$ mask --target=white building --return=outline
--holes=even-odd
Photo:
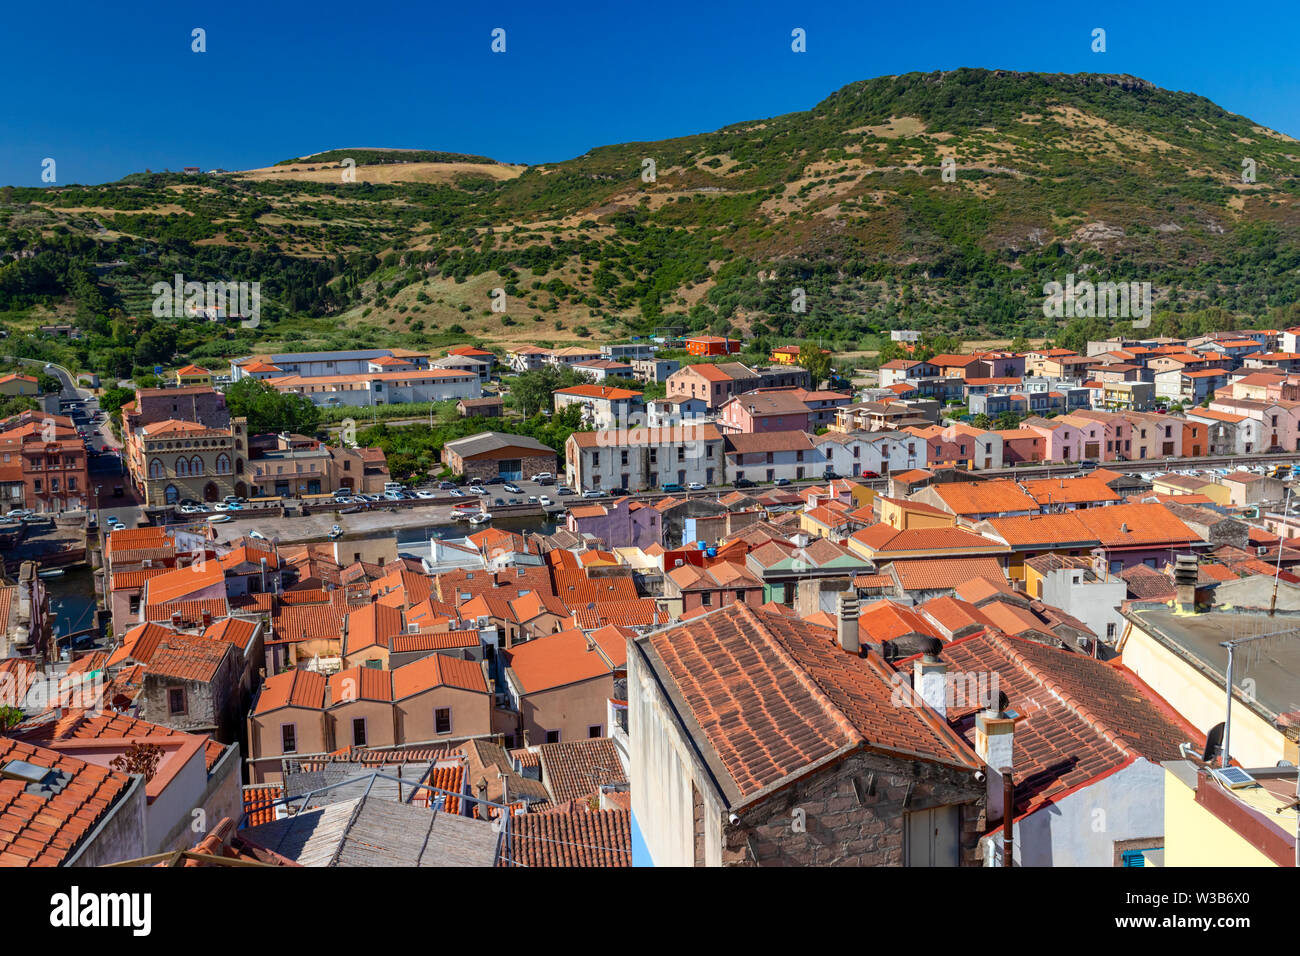
[[[631,491],[654,489],[673,482],[684,487],[694,481],[708,486],[722,483],[725,479],[724,443],[721,435],[713,424],[670,428],[643,428],[572,433],[566,444],[566,483],[575,490],[613,489],[626,488]]]
[[[755,433],[734,433],[726,436],[726,455],[728,476],[733,481],[743,479],[759,482],[772,482],[783,478],[792,481],[822,478],[826,468],[826,461],[807,433],[800,431],[774,431]]]

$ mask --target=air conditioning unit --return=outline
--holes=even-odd
[[[409,623],[408,626],[408,633],[415,634],[413,633],[418,633],[420,629],[420,625],[416,623]]]
[[[1262,546],[1257,546],[1257,555],[1261,556],[1267,554],[1269,548],[1266,546],[1260,545]]]

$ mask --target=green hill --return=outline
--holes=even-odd
[[[665,141],[602,146],[569,161],[530,167],[506,179],[471,171],[492,160],[431,151],[333,150],[296,162],[458,163],[446,181],[345,183],[141,173],[107,185],[5,190],[0,195],[0,252],[27,256],[0,267],[0,309],[13,325],[40,309],[73,303],[83,325],[108,308],[138,315],[152,283],[172,277],[262,281],[265,319],[257,331],[215,339],[182,329],[176,347],[213,355],[284,340],[324,347],[354,341],[418,344],[465,336],[502,343],[620,337],[666,326],[790,339],[817,336],[841,349],[870,348],[892,327],[928,328],[965,336],[1063,334],[1042,312],[1043,284],[1072,272],[1099,280],[1152,282],[1160,330],[1191,330],[1257,321],[1295,324],[1300,296],[1300,144],[1193,94],[1167,91],[1130,76],[1032,74],[965,69],[872,79],[846,86],[808,110]],[[490,294],[500,286],[508,295],[506,316],[490,312]],[[806,292],[806,312],[791,311],[793,289]],[[653,182],[642,179],[647,158],[655,163]],[[952,182],[941,174],[946,157],[954,161]],[[1246,160],[1253,162],[1254,182],[1242,182]]]

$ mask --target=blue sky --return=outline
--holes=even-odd
[[[145,168],[249,168],[332,147],[403,146],[483,154],[511,162],[560,161],[607,143],[664,138],[807,108],[848,82],[885,74],[974,66],[1025,70],[1132,73],[1164,87],[1201,93],[1230,110],[1300,139],[1300,78],[1291,49],[1300,15],[1291,4],[1259,10],[1221,2],[1076,4],[944,2],[773,3],[760,0],[679,5],[621,2],[416,3],[397,0],[318,0],[312,4],[159,2],[112,4],[74,0],[58,5],[10,4],[0,32],[0,184],[40,185],[41,160],[55,158],[59,184],[105,182]],[[495,26],[506,29],[506,54],[492,54],[490,33]],[[1094,27],[1107,30],[1107,53],[1095,54],[1089,48]],[[790,34],[796,26],[807,33],[807,53],[790,52]],[[207,53],[191,53],[191,29],[206,29]]]

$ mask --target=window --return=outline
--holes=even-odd
[[[450,734],[452,726],[451,719],[451,712],[450,708],[437,708],[435,711],[435,734],[442,735]]]
[[[285,724],[281,726],[282,746],[282,753],[287,754],[296,753],[296,725],[292,724]]]
[[[603,727],[600,725],[593,725],[588,727],[588,737],[591,739],[599,738],[603,736]]]
[[[149,477],[152,479],[158,479],[164,477],[165,473],[165,469],[160,459],[155,458],[151,460],[149,467]]]
[[[169,714],[173,716],[185,714],[187,712],[186,703],[186,696],[183,688],[170,688],[168,691],[168,702]]]
[[[707,607],[712,606],[712,592],[704,591],[702,594],[702,605]]]
[[[365,746],[367,742],[366,733],[366,722],[365,718],[354,718],[352,722],[352,733],[354,746]]]
[[[560,731],[546,731],[545,738],[545,743],[560,743]]]

